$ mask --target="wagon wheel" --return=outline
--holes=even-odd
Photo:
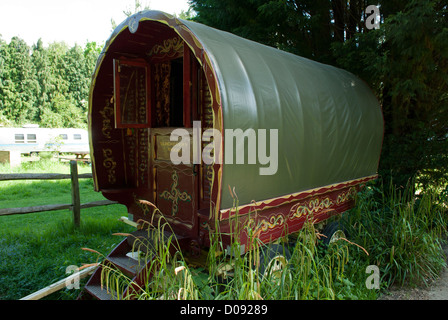
[[[324,237],[322,241],[325,246],[327,246],[337,241],[342,238],[343,238],[347,239],[348,235],[347,229],[345,227],[340,221],[334,221],[328,224],[327,224],[323,231],[323,233]]]
[[[291,255],[288,249],[282,245],[278,244],[272,244],[267,247],[262,248],[260,251],[260,259],[259,274],[261,279],[270,279],[275,282],[279,283],[283,273],[288,267],[288,263],[291,257]]]

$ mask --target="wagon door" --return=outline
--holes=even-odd
[[[152,221],[152,216],[148,216],[148,212],[152,212],[151,208],[142,208],[138,200],[142,199],[154,203],[172,227],[176,233],[193,238],[198,238],[198,209],[202,209],[204,202],[210,193],[205,182],[208,170],[197,161],[193,162],[193,145],[196,138],[199,152],[202,146],[200,140],[201,133],[194,135],[193,123],[198,120],[205,128],[210,127],[210,112],[205,112],[203,95],[205,82],[203,73],[198,62],[189,49],[178,36],[154,46],[147,55],[146,59],[115,59],[115,126],[122,129],[123,156],[125,183],[129,191],[129,210],[134,216],[134,221],[141,218]],[[182,145],[189,154],[189,161],[178,163],[173,162],[170,155],[173,147]],[[183,132],[182,138],[172,141],[171,136],[174,130]],[[186,155],[180,152],[180,156]]]
[[[167,60],[155,55],[151,57],[152,64],[153,90],[153,125],[151,132],[152,160],[151,164],[153,176],[153,197],[156,205],[178,233],[197,238],[197,225],[199,164],[193,163],[193,122],[197,117],[197,102],[194,98],[197,86],[197,81],[193,71],[196,66],[195,60],[191,58],[189,49],[186,47],[176,53],[173,58]],[[187,160],[180,163],[175,163],[170,155],[174,147],[178,149],[181,145],[183,151],[175,153]],[[183,134],[172,142],[171,136],[173,131]],[[171,43],[175,44],[174,39]]]
[[[196,229],[197,220],[198,173],[197,165],[188,163],[184,164],[173,164],[170,158],[170,153],[173,147],[180,142],[170,141],[170,136],[173,128],[161,129],[152,129],[152,136],[151,140],[154,147],[153,154],[153,162],[152,166],[154,178],[154,198],[157,206],[163,214],[173,225],[180,233],[188,234]],[[189,143],[184,147],[190,149],[192,146],[192,137],[191,130],[185,130],[187,135],[182,138],[183,143]]]

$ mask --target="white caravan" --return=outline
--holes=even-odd
[[[62,153],[71,153],[82,156],[89,154],[89,143],[87,130],[82,129],[66,128],[56,129],[58,128],[42,128],[34,127],[12,128],[4,128],[0,127],[0,151],[18,151],[22,154],[37,154],[44,151],[56,151]]]

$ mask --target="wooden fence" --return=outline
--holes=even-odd
[[[81,205],[79,189],[79,183],[78,179],[83,178],[92,178],[92,173],[82,174],[78,174],[77,162],[73,160],[70,163],[70,174],[0,174],[0,181],[17,180],[48,180],[71,179],[71,196],[72,200],[71,204],[56,204],[14,208],[8,208],[0,209],[0,216],[8,215],[23,214],[57,210],[70,209],[73,214],[73,222],[75,227],[80,227],[80,215],[81,209],[112,204],[116,204],[118,202],[107,200],[96,201],[82,204]]]

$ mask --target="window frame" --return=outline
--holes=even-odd
[[[142,59],[136,59],[118,58],[113,60],[114,93],[114,105],[115,127],[118,128],[149,128],[151,125],[151,80],[150,73],[151,67],[149,63]],[[145,74],[146,102],[146,116],[145,123],[138,123],[134,124],[130,123],[123,123],[121,117],[120,90],[120,65],[143,68],[145,69]]]
[[[37,143],[37,134],[33,133],[27,133],[26,138],[27,143],[33,143],[33,144]]]
[[[25,142],[25,134],[23,133],[15,133],[14,139],[14,143],[17,144],[24,144]],[[19,138],[22,136],[23,136],[23,138]]]

